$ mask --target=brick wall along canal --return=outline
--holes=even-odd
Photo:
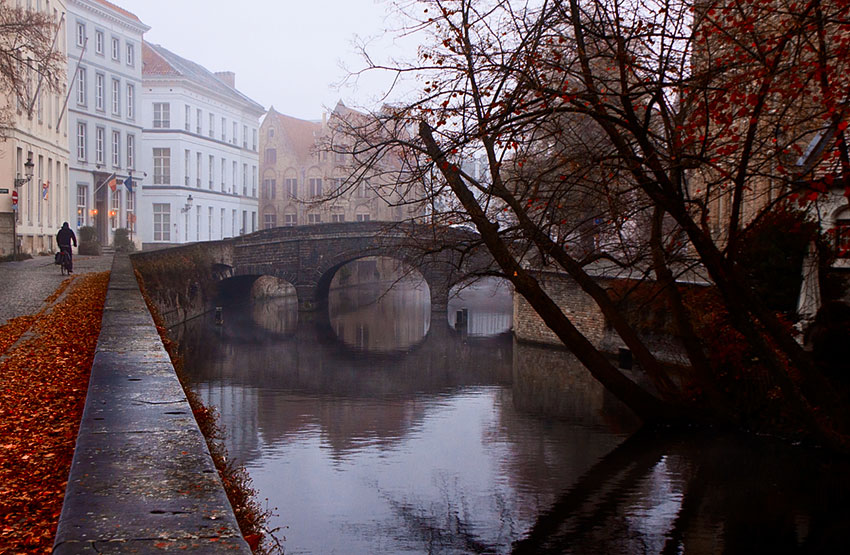
[[[428,308],[428,292],[408,286],[387,292],[362,286],[333,291],[328,316],[297,314],[294,299],[265,300],[224,309],[224,326],[216,326],[212,315],[173,329],[180,338],[188,372],[201,396],[219,408],[230,454],[245,463],[262,497],[279,510],[273,524],[282,527],[287,553],[482,553],[527,552],[602,553],[827,552],[844,541],[844,526],[850,521],[849,464],[812,450],[748,436],[640,433],[627,411],[595,384],[567,352],[515,343],[509,333],[511,299],[472,289],[450,305],[449,315],[462,306],[470,308],[468,334],[460,334]]]

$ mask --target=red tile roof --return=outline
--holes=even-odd
[[[105,0],[91,0],[94,2],[100,4],[117,12],[129,18],[141,23],[141,20],[134,14],[112,3]]]
[[[272,109],[268,115],[275,118],[274,125],[282,131],[300,162],[308,160],[313,153],[314,146],[317,138],[322,131],[322,124],[315,122],[304,120],[278,113]]]

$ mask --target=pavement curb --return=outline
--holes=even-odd
[[[128,256],[115,254],[89,386],[53,550],[57,554],[96,553],[144,553],[178,550],[191,553],[252,553],[242,537],[204,439],[138,287]]]

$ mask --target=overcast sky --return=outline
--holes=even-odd
[[[384,29],[399,27],[388,15],[389,5],[383,0],[186,0],[110,0],[135,15],[152,28],[144,38],[213,71],[235,71],[236,88],[268,109],[272,104],[278,112],[300,118],[319,120],[325,107],[332,108],[340,98],[351,107],[373,107],[390,84],[389,76],[361,78],[356,86],[336,87],[347,74],[339,65],[358,70],[365,65],[353,46],[355,35],[372,42],[378,56],[415,56],[415,46],[402,46],[393,33]]]

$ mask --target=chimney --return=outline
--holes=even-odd
[[[231,71],[223,71],[221,72],[215,72],[215,76],[221,81],[226,84],[230,87],[235,89],[235,73]]]

